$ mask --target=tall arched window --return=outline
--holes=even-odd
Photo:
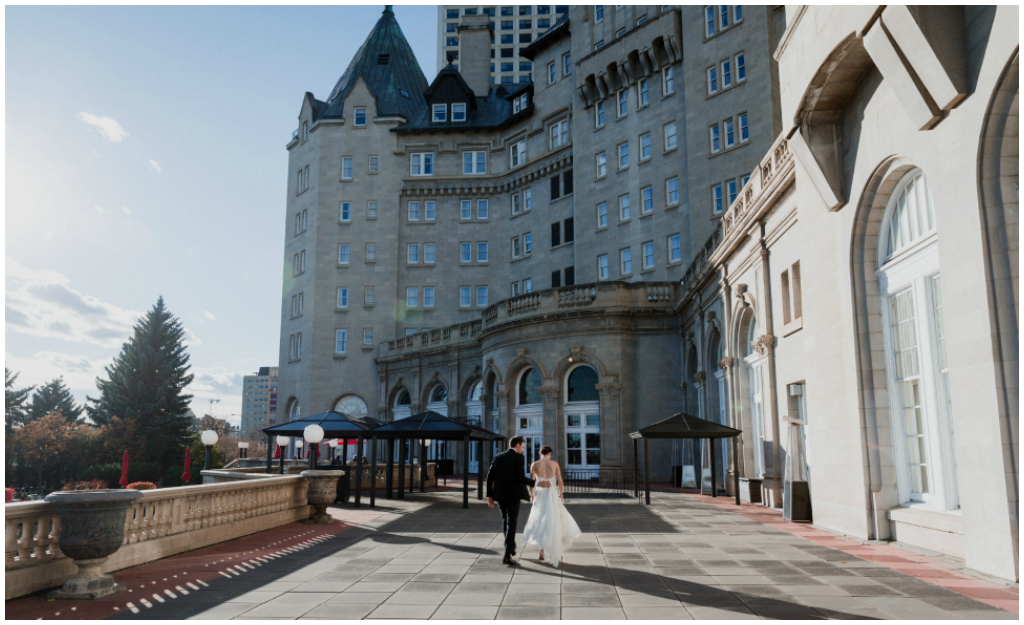
[[[919,169],[904,176],[892,193],[882,223],[878,278],[881,298],[891,418],[898,490],[901,503],[919,502],[941,510],[959,508],[953,445],[951,403],[949,395],[941,280],[937,240],[937,226],[926,178]]]
[[[756,315],[751,311],[741,345],[745,368],[751,424],[754,467],[754,477],[762,477],[766,470],[766,453],[764,420],[763,371],[764,358],[754,349],[752,344],[759,337],[759,331]]]
[[[299,400],[297,398],[293,398],[290,403],[288,410],[288,422],[295,421],[301,418],[301,409]]]
[[[339,399],[334,406],[334,410],[341,413],[357,418],[365,417],[368,413],[367,405],[361,398],[355,395],[345,395]]]
[[[717,329],[712,329],[708,340],[707,357],[708,366],[714,374],[708,377],[707,385],[709,411],[708,420],[724,425],[728,425],[728,408],[727,381],[725,372],[718,364],[724,356],[722,345],[721,336]],[[719,487],[725,489],[726,466],[728,457],[727,439],[720,439],[712,443],[717,445],[716,454],[716,475]]]
[[[598,374],[591,366],[580,364],[570,370],[566,378],[565,406],[566,468],[578,470],[596,470],[600,468],[601,460],[601,424],[599,395],[597,390]]]
[[[440,403],[447,402],[448,396],[447,388],[442,384],[436,384],[431,391],[429,402],[432,403]]]
[[[396,396],[393,409],[394,420],[399,420],[411,416],[411,396],[408,390],[403,388]]]
[[[538,404],[542,403],[541,395],[539,390],[542,383],[541,374],[537,369],[531,367],[521,375],[518,388],[518,405]]]

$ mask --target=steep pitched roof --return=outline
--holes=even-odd
[[[322,109],[322,117],[342,117],[344,100],[360,77],[375,96],[378,116],[398,115],[410,118],[425,106],[423,94],[428,84],[415,56],[398,23],[389,5],[352,60],[327,99],[326,109]]]

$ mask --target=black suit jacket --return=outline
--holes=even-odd
[[[487,497],[503,501],[520,499],[528,501],[530,496],[527,487],[535,485],[535,480],[525,476],[525,457],[510,448],[505,451],[495,455],[487,474]]]

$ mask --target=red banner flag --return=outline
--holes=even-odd
[[[186,447],[184,461],[184,472],[181,477],[182,481],[187,484],[191,481],[190,466],[191,462],[190,453],[190,448]]]
[[[123,453],[122,462],[122,473],[119,482],[122,488],[126,486],[129,482],[128,481],[129,454],[127,450]]]
[[[277,459],[281,458],[281,446],[277,444],[273,458]]]

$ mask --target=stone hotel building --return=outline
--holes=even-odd
[[[386,10],[326,99],[305,94],[289,153],[277,422],[331,409],[388,421],[428,409],[528,440],[528,456],[550,443],[557,459],[572,471],[633,469],[632,431],[681,411],[743,430],[737,444],[722,447],[718,484],[711,485],[706,446],[652,443],[650,465],[654,479],[732,493],[736,477],[742,497],[800,516],[809,506],[816,526],[862,539],[893,540],[963,558],[971,569],[1014,581],[1018,576],[1018,7],[642,6],[575,6],[517,53],[532,64],[531,79],[491,85],[490,51],[497,35],[486,12],[459,13],[458,55],[428,81],[390,9]]]

